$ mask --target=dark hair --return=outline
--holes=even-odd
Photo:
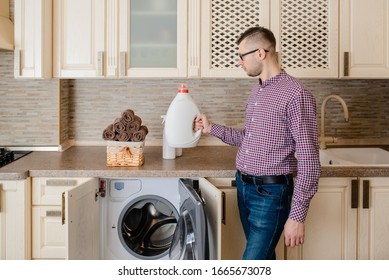
[[[244,39],[256,36],[258,41],[262,39],[266,41],[275,49],[276,45],[276,40],[274,35],[272,31],[268,29],[263,27],[258,26],[256,27],[252,27],[248,29],[243,33],[240,36],[237,41],[238,46]]]

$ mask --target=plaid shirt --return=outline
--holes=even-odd
[[[287,174],[297,172],[291,210],[289,217],[297,222],[304,222],[308,211],[310,201],[316,192],[320,173],[320,166],[318,144],[318,133],[316,115],[316,104],[313,95],[296,79],[282,71],[280,74],[254,86],[246,104],[246,121],[244,130],[236,129],[212,123],[210,134],[220,139],[227,144],[240,147],[236,159],[236,168],[242,172],[255,176]]]

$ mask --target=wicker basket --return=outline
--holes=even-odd
[[[127,142],[111,141],[107,141],[107,166],[139,166],[143,165],[145,160],[143,152],[144,148],[144,142]]]

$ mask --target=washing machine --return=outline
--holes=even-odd
[[[101,259],[110,260],[118,260],[131,259],[135,260],[176,259],[209,259],[209,246],[207,228],[207,219],[202,198],[198,186],[198,180],[174,178],[128,178],[124,179],[100,178],[100,194],[103,198],[100,203],[100,239]]]

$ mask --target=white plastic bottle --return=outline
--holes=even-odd
[[[189,90],[185,84],[181,84],[179,88],[176,96],[171,103],[166,114],[164,127],[164,131],[166,139],[168,146],[178,148],[182,148],[195,147],[200,139],[201,134],[201,130],[194,132],[193,127],[194,121],[196,117],[200,112],[197,106],[192,98],[189,94]]]

